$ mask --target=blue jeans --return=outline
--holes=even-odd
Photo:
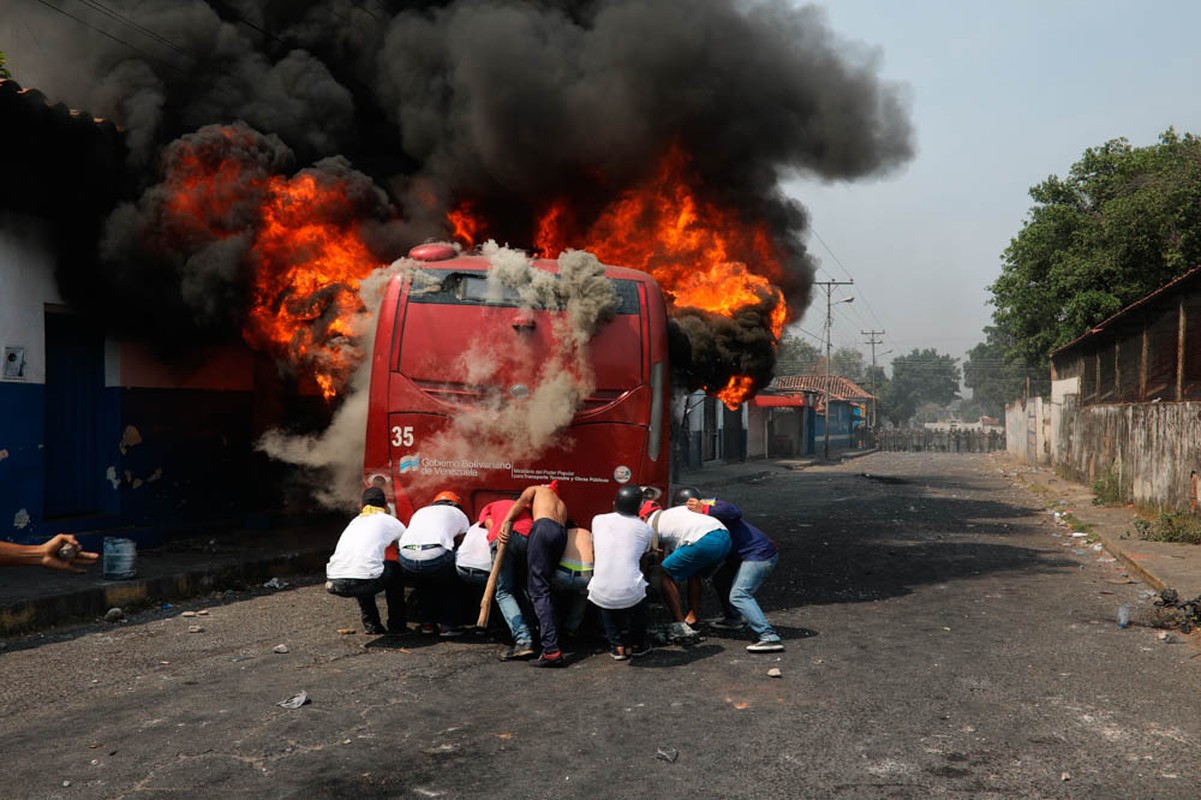
[[[532,636],[524,617],[523,605],[524,593],[521,587],[521,577],[526,569],[528,545],[527,537],[512,531],[506,546],[506,554],[499,571],[495,593],[495,600],[508,626],[515,645],[532,645]]]
[[[727,618],[736,620],[740,615],[760,640],[779,641],[780,637],[767,620],[754,596],[773,571],[778,561],[778,554],[765,561],[743,561],[736,566],[726,565],[714,576],[713,580]]]
[[[400,564],[408,581],[420,588],[418,608],[419,621],[425,624],[437,621],[444,629],[458,625],[458,608],[457,577],[454,551],[444,550],[436,557],[423,560],[418,560],[407,557],[405,548],[401,548],[399,555]]]
[[[565,630],[573,634],[578,632],[588,608],[587,593],[592,574],[591,568],[582,574],[575,572],[568,572],[562,567],[558,567],[554,572],[551,582],[552,589],[565,594],[566,611],[563,616],[563,626]]]

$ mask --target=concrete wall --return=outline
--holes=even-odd
[[[100,530],[142,528],[151,534],[239,516],[254,503],[255,484],[261,485],[268,468],[265,457],[254,452],[256,364],[248,348],[236,345],[196,349],[185,362],[168,364],[156,358],[147,347],[106,338],[102,348],[103,383],[87,416],[95,441],[82,442],[66,460],[66,475],[49,475],[48,443],[63,422],[49,414],[46,340],[47,306],[64,310],[53,277],[54,269],[35,224],[0,227],[0,354],[19,352],[21,361],[0,372],[0,539],[36,542],[57,531],[84,534]],[[88,486],[98,500],[89,512],[71,516],[50,517],[48,487]],[[94,447],[98,456],[84,457],[84,449]]]
[[[1006,405],[1005,414],[1006,450],[1013,457],[1028,463],[1051,464],[1051,433],[1052,427],[1051,404],[1038,397],[1020,399]]]
[[[748,459],[759,459],[766,458],[768,454],[768,444],[770,436],[770,413],[771,409],[754,407],[749,405],[743,405],[746,410],[747,454]]]
[[[53,279],[53,265],[46,255],[36,223],[0,226],[0,354],[8,354],[18,359],[0,373],[0,536],[27,531],[38,518],[43,504],[45,464],[43,446],[46,368],[44,315],[46,304],[59,304],[61,300]]]
[[[1074,395],[1066,396],[1056,428],[1058,434],[1056,467],[1072,480],[1090,485],[1099,478],[1116,476],[1124,499],[1158,510],[1196,510],[1198,502],[1198,477],[1201,473],[1201,402],[1112,404],[1079,406]]]

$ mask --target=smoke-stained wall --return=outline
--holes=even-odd
[[[39,224],[34,220],[22,219],[0,227],[0,303],[0,346],[4,359],[0,368],[0,529],[7,538],[27,532],[40,514],[43,503],[44,460],[41,446],[44,421],[45,347],[43,319],[45,304],[61,302],[54,284],[52,264],[38,235]]]
[[[0,375],[0,537],[14,541],[40,541],[59,530],[79,533],[118,528],[150,544],[165,533],[242,517],[264,496],[257,491],[266,458],[253,454],[255,363],[251,350],[242,345],[196,349],[186,362],[162,362],[143,344],[114,340],[62,305],[37,220],[23,218],[0,229],[0,352],[6,356]],[[66,407],[56,406],[54,396],[66,397]],[[92,386],[77,385],[89,376],[95,379]]]

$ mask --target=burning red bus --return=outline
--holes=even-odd
[[[579,309],[530,300],[490,276],[497,262],[483,254],[462,255],[453,245],[437,243],[414,247],[407,266],[388,283],[380,306],[372,360],[364,465],[364,483],[381,486],[395,502],[397,514],[404,521],[443,489],[453,489],[463,498],[469,517],[493,500],[513,497],[528,485],[555,480],[573,518],[586,525],[594,514],[610,511],[615,488],[628,482],[666,492],[669,479],[669,369],[665,304],[655,279],[645,272],[598,264],[592,284],[609,293],[610,307],[583,336],[573,325]],[[566,281],[567,254],[558,260],[525,260],[539,281]]]

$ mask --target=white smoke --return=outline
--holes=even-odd
[[[490,240],[480,250],[490,263],[485,296],[495,300],[515,292],[523,310],[552,309],[552,347],[525,397],[507,397],[498,392],[452,418],[450,427],[433,439],[427,449],[445,459],[488,461],[531,461],[556,445],[565,444],[564,434],[585,399],[596,389],[588,345],[595,332],[617,309],[618,297],[612,281],[604,276],[604,267],[592,253],[570,250],[559,257],[559,275],[537,268],[524,252],[503,247]],[[512,341],[475,340],[466,346],[457,365],[471,385],[499,387],[507,377],[498,372],[503,362],[497,348],[513,348]],[[415,482],[433,479],[420,474]]]
[[[369,399],[371,359],[363,356],[374,339],[379,307],[384,291],[392,277],[404,270],[410,270],[417,263],[408,259],[400,259],[385,267],[378,268],[360,282],[359,292],[363,307],[351,322],[352,332],[344,344],[345,350],[360,360],[342,394],[342,401],[326,431],[311,435],[294,435],[278,429],[267,431],[256,444],[256,448],[276,460],[311,470],[311,489],[314,500],[324,507],[334,509],[343,508],[360,493]]]

